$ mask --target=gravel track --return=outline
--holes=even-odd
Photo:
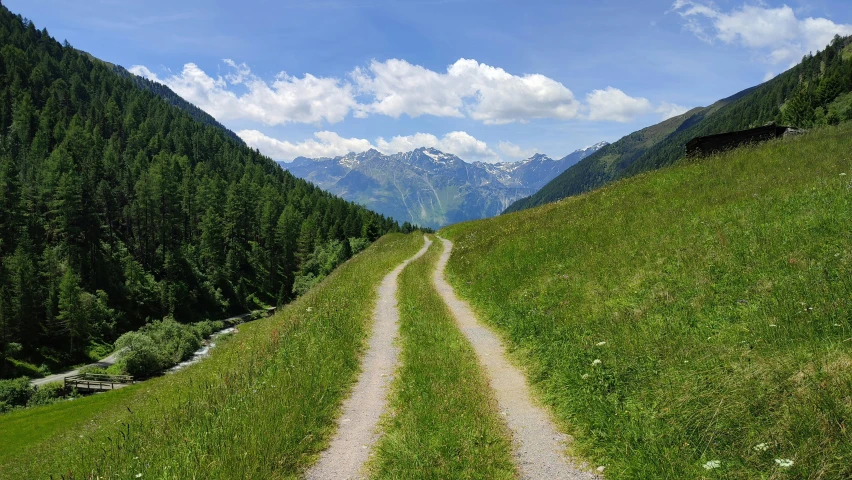
[[[397,365],[398,349],[395,343],[399,330],[399,314],[396,297],[398,276],[407,264],[424,255],[432,242],[424,235],[425,245],[418,253],[398,266],[384,278],[378,289],[378,297],[373,316],[373,324],[368,349],[362,361],[362,371],[348,399],[344,401],[342,413],[338,421],[337,430],[326,450],[322,452],[318,461],[306,472],[306,480],[338,480],[364,478],[363,469],[373,447],[380,436],[378,423],[387,406],[389,389]]]
[[[565,454],[568,437],[558,430],[546,410],[533,400],[529,387],[522,372],[508,361],[502,343],[496,334],[477,320],[469,305],[455,295],[454,290],[445,279],[445,269],[451,254],[452,244],[449,240],[441,239],[445,246],[434,275],[435,286],[455,318],[458,326],[471,343],[494,391],[498,406],[513,436],[514,457],[522,479],[543,479],[580,480],[595,479],[599,477],[582,469],[571,462]]]

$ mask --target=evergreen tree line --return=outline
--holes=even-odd
[[[201,123],[110,66],[51,38],[46,30],[38,30],[33,23],[0,7],[0,377],[14,375],[5,359],[10,353],[29,362],[57,366],[84,360],[90,346],[114,341],[120,334],[166,316],[188,322],[240,313],[262,305],[287,303],[293,296],[296,279],[319,278],[358,249],[387,232],[401,230],[395,221],[331,195],[281,169],[273,161],[232,138],[224,129]]]

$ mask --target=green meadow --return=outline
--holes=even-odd
[[[482,320],[503,334],[515,360],[525,367],[536,391],[575,440],[571,452],[606,468],[606,478],[852,479],[852,123],[701,159],[682,161],[672,167],[620,181],[593,192],[523,212],[446,227],[441,233],[456,243],[448,272],[456,290],[470,301]]]
[[[453,318],[433,285],[432,275],[444,246],[436,238],[426,255],[408,265],[400,276],[398,296],[400,315],[400,366],[394,383],[389,411],[384,422],[384,435],[377,445],[372,467],[374,478],[383,479],[506,479],[515,478],[509,434],[500,418],[487,381],[480,369],[473,349],[456,326]]]
[[[341,402],[358,373],[360,354],[364,349],[375,298],[375,287],[388,272],[423,246],[423,236],[394,234],[384,237],[340,267],[316,287],[272,317],[239,326],[240,331],[216,347],[209,358],[178,373],[162,376],[123,390],[0,416],[4,446],[0,454],[0,479],[61,478],[242,478],[296,478],[327,444]],[[50,430],[38,435],[21,435],[27,426],[48,425]],[[8,437],[15,438],[13,446],[5,445]]]

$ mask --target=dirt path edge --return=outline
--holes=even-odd
[[[489,328],[478,321],[469,305],[457,297],[453,289],[445,278],[445,270],[452,251],[452,241],[441,238],[445,248],[438,262],[433,279],[436,288],[453,315],[459,328],[471,343],[492,387],[500,410],[513,437],[514,456],[522,479],[590,480],[601,478],[574,464],[565,454],[569,437],[559,431],[546,410],[534,400],[525,377],[507,358],[500,338]]]

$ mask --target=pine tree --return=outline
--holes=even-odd
[[[79,284],[79,279],[71,268],[67,268],[59,286],[58,317],[57,315],[58,324],[61,328],[61,332],[67,335],[69,355],[73,355],[77,349],[81,349],[81,343],[88,339],[88,323],[81,299],[82,290]]]

